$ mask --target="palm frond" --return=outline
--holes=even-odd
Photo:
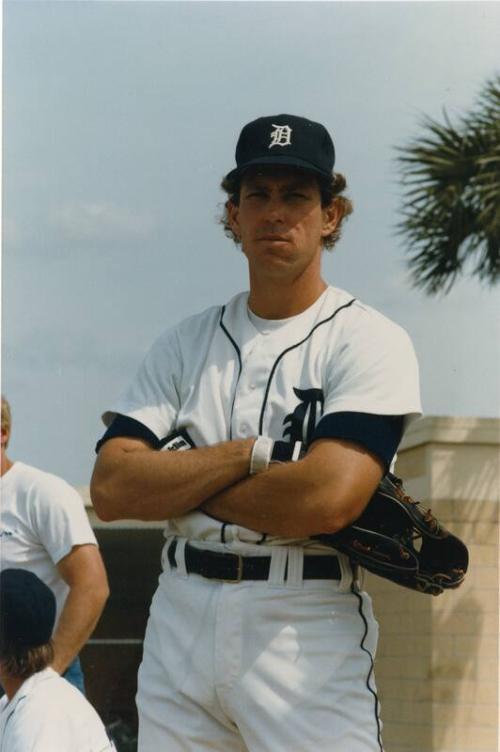
[[[472,274],[493,284],[500,279],[500,75],[486,83],[480,95],[477,108],[464,117],[454,126],[444,112],[444,124],[427,117],[422,122],[423,134],[397,150],[404,195],[401,207],[402,219],[396,228],[406,238],[408,259],[414,285],[432,294],[449,290],[466,264],[472,263]]]

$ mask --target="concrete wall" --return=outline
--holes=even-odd
[[[497,752],[499,719],[498,688],[499,541],[500,421],[487,419],[425,418],[409,431],[400,450],[396,471],[404,479],[407,491],[430,507],[441,522],[466,542],[470,555],[469,573],[460,588],[435,597],[414,593],[370,575],[366,575],[366,587],[372,596],[381,631],[376,673],[381,702],[386,752]]]
[[[366,573],[364,586],[371,593],[381,630],[376,675],[381,702],[386,752],[495,752],[498,748],[498,696],[499,674],[498,651],[499,535],[500,421],[493,419],[425,418],[409,430],[400,451],[396,471],[405,481],[405,488],[417,499],[431,507],[437,518],[465,541],[470,551],[470,570],[461,588],[435,597],[418,594]],[[81,489],[106,562],[112,593],[104,614],[82,657],[86,671],[88,695],[108,724],[120,718],[133,728],[136,722],[134,700],[136,681],[148,608],[159,575],[162,534],[159,524],[116,523],[106,524],[97,520],[90,505],[87,489]]]

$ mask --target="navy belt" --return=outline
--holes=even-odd
[[[271,561],[271,556],[245,556],[196,548],[186,542],[184,553],[186,571],[191,574],[197,574],[209,579],[235,583],[245,580],[268,580]],[[305,555],[303,561],[303,579],[330,579],[337,580],[341,579],[340,565],[337,556]],[[176,569],[175,553],[177,545],[177,539],[168,546],[168,559],[171,566]]]

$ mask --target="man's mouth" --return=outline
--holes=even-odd
[[[267,234],[262,236],[261,237],[260,235],[259,240],[266,241],[272,241],[285,242],[288,240],[285,236],[281,235],[273,234]]]

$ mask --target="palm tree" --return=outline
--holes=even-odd
[[[445,112],[443,124],[427,117],[423,121],[424,134],[411,142],[407,147],[398,149],[398,157],[405,193],[402,206],[403,219],[398,225],[398,231],[405,236],[413,285],[432,295],[440,291],[448,292],[457,277],[467,265],[478,278],[492,284],[500,280],[500,74],[486,83],[478,99],[477,108],[461,118],[457,126],[453,126]]]

